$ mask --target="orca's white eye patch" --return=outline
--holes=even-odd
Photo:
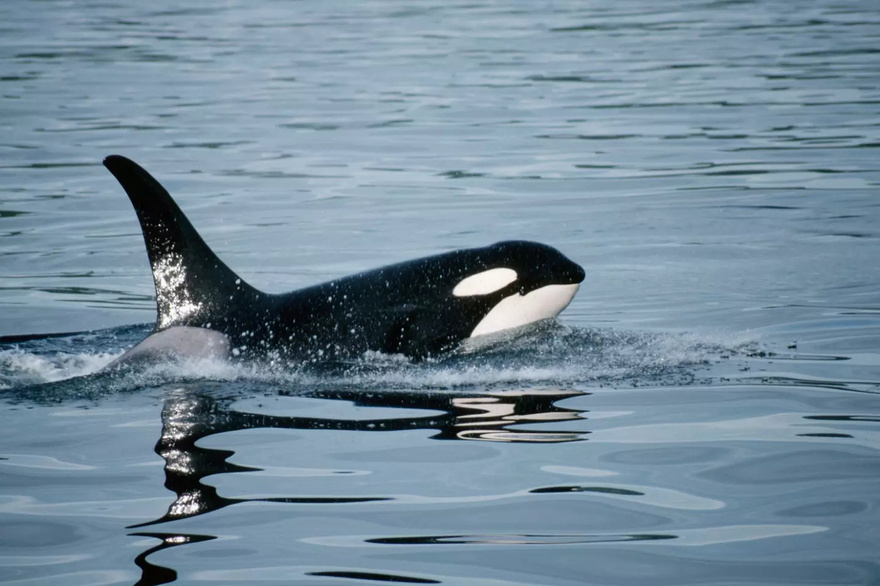
[[[516,280],[518,276],[515,270],[507,268],[494,268],[467,277],[457,284],[453,290],[453,295],[457,297],[473,296],[478,295],[486,295],[499,290]]]

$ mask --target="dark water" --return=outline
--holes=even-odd
[[[687,2],[668,5],[636,1],[590,3],[193,2],[189,3],[7,2],[0,5],[0,378],[0,580],[5,584],[376,584],[538,585],[623,584],[880,584],[880,158],[880,9],[875,2]],[[138,374],[112,375],[98,371],[149,331],[155,317],[151,277],[135,215],[100,159],[114,152],[140,161],[165,183],[208,242],[229,265],[258,288],[277,293],[399,260],[516,237],[548,242],[585,267],[588,280],[559,321],[482,351],[419,364],[380,355],[345,364],[273,368],[202,361],[158,365]]]

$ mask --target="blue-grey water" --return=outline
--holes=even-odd
[[[622,2],[147,2],[23,0],[0,5],[0,583],[23,585],[293,584],[608,585],[879,584],[880,574],[880,8],[875,0]],[[149,332],[155,316],[151,275],[137,221],[124,193],[100,161],[113,152],[138,160],[165,184],[210,245],[241,276],[265,291],[280,292],[423,255],[515,238],[548,242],[585,267],[588,280],[558,321],[481,351],[419,364],[383,355],[326,367],[235,365],[213,360],[160,364],[132,375],[101,374],[102,368]]]

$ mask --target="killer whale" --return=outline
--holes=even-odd
[[[283,294],[265,294],[244,281],[210,249],[163,186],[139,165],[120,155],[109,155],[103,162],[127,193],[140,223],[154,280],[157,306],[157,324],[149,336],[110,365],[115,366],[158,357],[230,357],[298,362],[356,358],[370,351],[422,359],[451,351],[465,340],[555,317],[571,302],[585,276],[583,269],[551,246],[529,241],[504,241],[485,247],[453,251],[379,268]]]

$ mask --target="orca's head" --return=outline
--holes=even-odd
[[[552,247],[539,243],[524,241],[505,241],[475,251],[479,258],[467,275],[455,284],[452,294],[463,301],[469,299],[480,303],[485,312],[472,332],[471,337],[483,335],[555,317],[571,302],[585,276],[584,269]]]

